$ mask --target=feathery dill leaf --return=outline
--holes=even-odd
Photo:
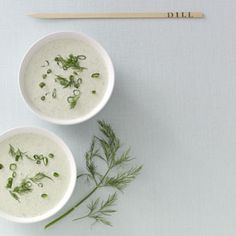
[[[22,160],[26,153],[21,151],[18,147],[17,149],[15,148],[10,144],[9,145],[9,154],[16,160],[14,161],[19,161],[20,158]]]
[[[48,176],[42,172],[38,172],[36,175],[30,178],[29,178],[33,183],[37,183],[42,181],[42,180],[46,178],[47,179],[51,179],[49,180],[53,181],[51,177]]]
[[[105,202],[100,200],[100,198],[97,198],[95,201],[91,201],[87,206],[87,207],[89,210],[88,214],[84,216],[74,219],[73,221],[79,220],[87,217],[94,220],[95,222],[93,223],[102,223],[107,225],[112,226],[111,222],[108,220],[107,221],[107,217],[113,215],[111,214],[117,212],[113,208],[117,200],[117,196],[116,192],[113,194],[108,196],[107,200]]]
[[[138,167],[129,169],[128,171],[122,173],[118,173],[116,176],[110,177],[107,176],[104,180],[103,186],[107,186],[115,188],[121,191],[130,183],[135,179],[140,172],[142,168],[142,166],[140,166]]]
[[[88,213],[81,217],[76,218],[76,220],[87,218],[93,219],[96,222],[105,224],[111,226],[111,222],[107,218],[117,211],[113,207],[117,199],[117,195],[116,190],[122,190],[137,177],[140,172],[141,172],[142,166],[134,167],[128,167],[133,159],[130,156],[130,149],[120,152],[121,147],[119,138],[117,136],[110,125],[104,121],[98,121],[99,129],[102,135],[93,137],[89,150],[86,152],[85,156],[86,170],[88,171],[77,176],[77,180],[84,177],[94,182],[94,186],[89,193],[80,200],[70,209],[58,217],[47,224],[44,228],[48,228],[64,218],[77,208],[94,194],[97,190],[105,187],[109,187],[115,190],[113,194],[108,196],[107,201],[102,201],[100,197],[93,201],[93,200],[87,205],[88,209]],[[122,171],[121,169],[117,167],[122,167]]]
[[[17,194],[12,191],[9,191],[10,195],[16,200],[19,202],[20,202],[20,200]]]
[[[67,57],[63,57],[60,55],[59,55],[54,59],[55,61],[58,65],[59,66],[65,70],[68,70],[70,68],[74,70],[76,70],[80,72],[81,72],[87,68],[81,66],[79,60],[80,60],[82,55],[76,56],[75,56],[72,54],[71,54]]]
[[[42,180],[46,178],[47,179],[51,179],[49,180],[53,181],[52,178],[41,172],[38,172],[37,174],[32,177],[27,177],[22,180],[18,186],[16,186],[12,189],[12,184],[11,182],[11,186],[7,186],[9,185],[9,180],[6,188],[11,188],[12,190],[9,190],[9,192],[13,198],[17,200],[18,202],[20,198],[19,198],[18,194],[19,195],[21,195],[29,193],[33,191],[33,188],[32,183],[36,184],[41,183]]]
[[[48,156],[48,157],[42,154],[34,154],[33,157],[29,156],[27,153],[22,151],[18,148],[13,147],[10,143],[9,145],[9,154],[14,158],[16,162],[20,160],[23,160],[24,157],[28,159],[29,160],[33,161],[37,164],[41,164],[41,162],[46,166],[47,166],[49,162],[49,158],[47,158],[51,156]]]
[[[32,185],[31,184],[27,178],[23,179],[19,185],[15,187],[14,186],[13,193],[18,193],[16,194],[22,195],[30,192],[34,189],[32,189]]]

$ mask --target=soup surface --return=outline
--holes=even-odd
[[[31,133],[24,133],[20,134],[17,134],[6,139],[0,143],[0,190],[1,196],[0,207],[0,211],[18,217],[32,217],[42,215],[57,205],[64,195],[69,185],[71,175],[70,174],[70,165],[65,153],[59,145],[54,141],[42,135]]]
[[[108,73],[105,62],[103,58],[98,51],[85,41],[74,39],[56,39],[44,45],[34,54],[29,62],[25,71],[24,87],[27,95],[32,105],[42,113],[53,118],[62,119],[70,119],[82,117],[92,111],[101,101],[106,91],[107,87]]]

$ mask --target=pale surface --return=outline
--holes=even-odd
[[[60,0],[36,0],[20,1],[0,0],[0,50],[1,54],[0,65],[0,98],[1,102],[0,131],[19,125],[34,125],[50,129],[63,138],[77,156],[77,161],[80,171],[84,153],[92,136],[97,130],[96,119],[104,119],[111,122],[120,135],[123,142],[131,145],[133,156],[137,158],[137,163],[144,163],[144,171],[137,181],[131,185],[120,199],[118,206],[119,211],[112,219],[114,227],[110,228],[100,225],[91,228],[88,221],[71,223],[77,212],[56,226],[45,232],[42,228],[45,222],[32,225],[20,225],[0,220],[0,234],[11,236],[56,236],[79,235],[90,236],[94,235],[105,236],[223,236],[235,236],[236,232],[236,33],[236,0],[230,0],[184,0],[180,1],[172,0]],[[21,59],[27,48],[40,37],[51,32],[65,30],[83,31],[101,42],[112,58],[116,69],[116,83],[114,93],[106,108],[95,118],[83,124],[69,127],[52,125],[40,120],[28,110],[20,96],[17,84],[17,73]],[[174,10],[204,11],[206,19],[192,20],[69,20],[53,20],[47,21],[28,18],[25,14],[38,11],[154,11]],[[68,205],[72,205],[85,189],[82,184]]]

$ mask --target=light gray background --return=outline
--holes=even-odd
[[[117,207],[120,211],[112,217],[113,228],[100,225],[91,228],[88,221],[72,223],[71,221],[77,212],[45,232],[42,227],[46,222],[30,225],[20,225],[0,220],[0,236],[19,236],[89,235],[110,236],[157,236],[230,236],[236,234],[236,32],[236,1],[228,0],[111,0],[0,0],[0,131],[20,125],[32,125],[48,128],[63,138],[76,156],[79,170],[83,167],[83,154],[87,149],[92,135],[97,132],[96,119],[104,119],[111,122],[125,144],[130,144],[136,163],[144,163],[144,170],[141,176],[131,185],[120,199]],[[114,93],[108,105],[97,117],[83,124],[67,127],[53,125],[40,120],[28,110],[21,97],[17,86],[19,64],[24,53],[35,40],[53,31],[81,31],[97,39],[105,48],[112,57],[116,70],[116,83]],[[206,18],[198,20],[52,20],[37,20],[27,17],[27,13],[39,11],[97,11],[167,11],[169,10],[199,10],[205,12]],[[77,189],[67,208],[83,195],[85,188],[82,184]]]

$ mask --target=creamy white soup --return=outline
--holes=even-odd
[[[101,101],[107,89],[108,77],[108,73],[105,62],[103,58],[98,51],[85,41],[74,39],[56,39],[42,46],[32,57],[26,68],[24,78],[25,88],[27,95],[34,107],[35,107],[42,113],[53,118],[62,119],[70,119],[82,117],[92,111]]]
[[[70,174],[70,165],[65,153],[57,143],[47,137],[33,133],[24,133],[20,134],[17,134],[4,140],[0,144],[0,193],[1,197],[0,204],[0,211],[18,217],[30,217],[39,216],[47,212],[58,204],[62,200],[69,185],[71,175]]]

